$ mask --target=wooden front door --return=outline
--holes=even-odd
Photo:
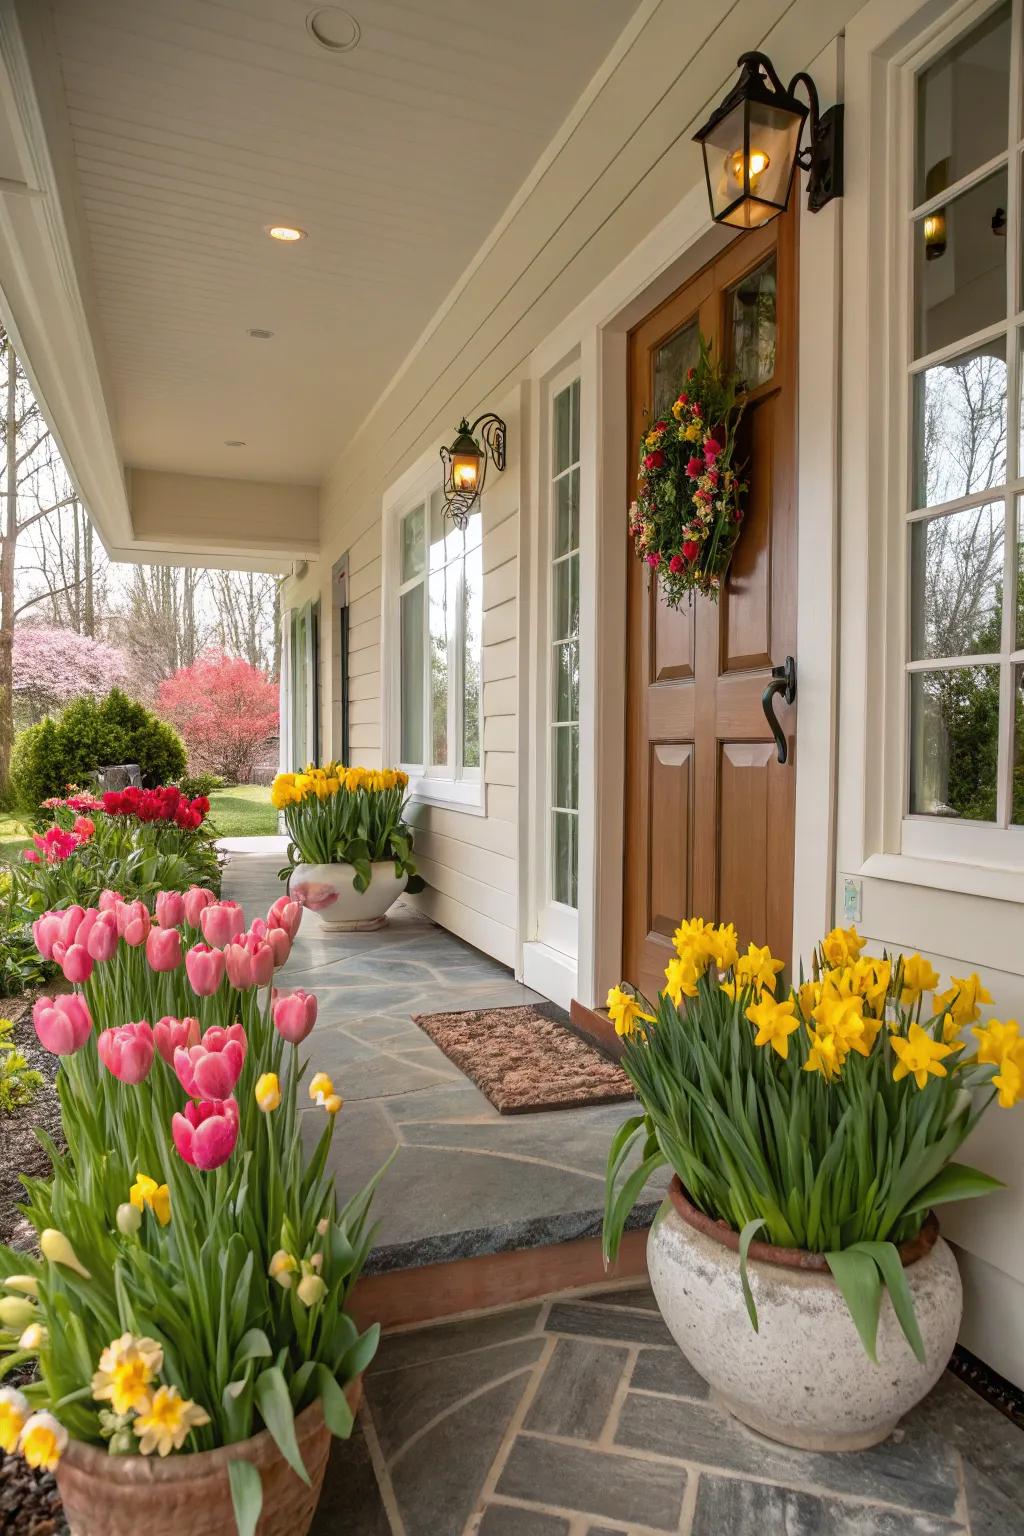
[[[748,388],[737,453],[749,488],[742,534],[718,605],[702,597],[674,612],[659,597],[657,578],[630,551],[628,576],[624,956],[624,977],[653,998],[662,984],[674,929],[684,915],[735,923],[742,942],[766,943],[789,962],[791,941],[795,788],[795,709],[779,698],[774,705],[787,742],[788,761],[782,766],[761,700],[774,666],[795,655],[796,617],[796,318],[795,217],[790,213],[759,231],[741,237],[631,332],[629,349],[630,495],[635,493],[638,443],[651,421],[667,415],[697,354],[700,333],[740,374]]]

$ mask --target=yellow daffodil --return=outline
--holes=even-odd
[[[294,1274],[298,1272],[300,1267],[297,1259],[284,1249],[278,1249],[271,1258],[268,1268],[268,1275],[278,1283],[282,1289],[288,1290],[292,1288]]]
[[[152,1178],[138,1171],[135,1184],[131,1188],[129,1194],[131,1203],[140,1211],[144,1211],[147,1207],[153,1211],[162,1227],[168,1225],[171,1219],[170,1196],[168,1184],[159,1185]]]
[[[831,1035],[824,1035],[811,1031],[809,1036],[811,1044],[807,1060],[801,1069],[806,1072],[819,1071],[827,1083],[840,1075],[842,1059],[838,1037]]]
[[[933,1007],[936,1015],[947,1011],[955,1025],[955,1032],[979,1019],[981,1005],[991,1004],[994,1000],[975,972],[965,978],[950,977],[951,984],[947,991],[933,995]]]
[[[673,935],[673,943],[678,957],[691,963],[699,974],[703,974],[714,954],[716,942],[715,926],[699,918],[692,918],[682,922]]]
[[[675,957],[669,961],[665,974],[665,993],[677,1008],[681,1005],[683,996],[696,997],[698,990],[698,971],[691,960]]]
[[[261,1111],[269,1113],[278,1108],[281,1102],[281,1090],[277,1074],[271,1072],[260,1075],[256,1083],[254,1092],[256,1101]]]
[[[823,988],[821,982],[806,981],[799,988],[798,997],[800,1010],[806,1019],[810,1019],[814,1015],[814,1010],[821,1000]]]
[[[721,972],[731,969],[736,965],[738,956],[738,939],[734,924],[720,924],[708,941],[712,959],[717,969]]]
[[[325,1096],[322,1102],[322,1107],[328,1115],[333,1116],[337,1115],[343,1107],[344,1100],[338,1093],[333,1093]]]
[[[770,1045],[782,1059],[788,1058],[788,1037],[800,1027],[800,1020],[795,1016],[795,1003],[791,998],[780,1002],[770,995],[747,1008],[746,1017],[757,1029],[754,1044],[759,1047]]]
[[[864,957],[857,960],[841,974],[847,979],[851,991],[861,996],[870,1010],[880,1017],[883,1013],[892,975],[892,967],[890,961]]]
[[[736,981],[742,986],[753,986],[756,992],[763,990],[774,993],[777,975],[784,967],[784,961],[774,959],[768,946],[759,947],[750,942],[746,955],[738,959],[735,968]]]
[[[30,1407],[27,1399],[22,1392],[10,1387],[0,1387],[0,1450],[9,1455],[15,1453],[24,1426],[30,1415]]]
[[[161,1386],[153,1395],[147,1406],[135,1419],[133,1428],[140,1441],[139,1448],[142,1455],[150,1455],[155,1451],[162,1457],[180,1449],[191,1430],[209,1423],[209,1415],[193,1401],[183,1398],[175,1386]]]
[[[68,1433],[55,1417],[47,1412],[39,1412],[31,1415],[24,1424],[18,1443],[18,1447],[27,1464],[34,1469],[51,1472],[56,1468],[68,1442]]]
[[[618,987],[612,987],[607,995],[606,1006],[618,1035],[629,1038],[636,1034],[638,1021],[655,1022],[654,1017],[643,1011],[640,1003],[635,997]]]
[[[109,1401],[114,1412],[119,1415],[139,1411],[149,1403],[150,1389],[163,1366],[163,1350],[156,1341],[147,1337],[137,1337],[127,1332],[103,1350],[91,1382],[92,1396],[98,1401]]]
[[[948,1071],[943,1064],[943,1059],[953,1053],[954,1048],[942,1042],[936,1041],[918,1024],[911,1024],[906,1038],[895,1034],[891,1036],[892,1048],[898,1059],[893,1071],[893,1081],[898,1081],[909,1075],[913,1076],[919,1089],[924,1089],[929,1075],[945,1077]]]
[[[32,1322],[24,1331],[19,1339],[19,1349],[28,1352],[37,1353],[47,1346],[49,1338],[48,1331],[43,1325],[37,1322]]]
[[[912,1007],[924,992],[934,990],[938,985],[940,978],[930,963],[919,954],[915,954],[903,960],[902,985],[900,1000],[904,1007]]]
[[[851,1049],[865,1056],[869,1055],[880,1028],[879,1020],[865,1018],[863,1011],[863,998],[856,994],[844,996],[828,995],[828,989],[812,1013],[817,1025],[817,1033],[835,1040],[841,1064]]]
[[[998,1102],[1001,1107],[1008,1108],[1013,1107],[1024,1095],[1024,1040],[1019,1040],[1005,1052],[998,1071],[992,1078],[992,1083],[998,1090]]]
[[[1016,1020],[1009,1020],[1004,1023],[992,1018],[986,1026],[974,1026],[971,1031],[978,1042],[978,1064],[988,1064],[1001,1065],[1007,1053],[1016,1046],[1019,1037],[1019,1026]]]
[[[40,1235],[40,1249],[44,1257],[50,1262],[72,1270],[85,1279],[92,1279],[91,1274],[79,1260],[71,1244],[63,1233],[55,1229],[47,1228]]]
[[[847,929],[835,928],[822,940],[821,949],[826,962],[832,968],[838,968],[850,965],[858,958],[865,942],[857,932],[856,928],[852,926]]]

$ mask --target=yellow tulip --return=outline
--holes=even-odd
[[[281,1102],[281,1090],[277,1075],[271,1072],[262,1074],[258,1079],[255,1086],[255,1096],[258,1107],[265,1113],[269,1113],[278,1108]]]

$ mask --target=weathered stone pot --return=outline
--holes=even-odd
[[[760,1327],[753,1330],[742,1296],[737,1233],[694,1208],[676,1177],[648,1237],[648,1261],[652,1287],[665,1322],[684,1354],[734,1416],[773,1440],[811,1450],[857,1450],[881,1441],[940,1378],[955,1344],[962,1314],[962,1289],[956,1262],[932,1214],[918,1238],[900,1249],[927,1357],[923,1365],[917,1360],[904,1337],[887,1292],[883,1292],[877,1340],[877,1366],[868,1359],[843,1298],[822,1255],[753,1242],[748,1254],[748,1273]]]
[[[231,1460],[244,1459],[259,1467],[263,1489],[263,1505],[256,1536],[306,1536],[319,1500],[332,1439],[317,1401],[295,1419],[299,1449],[312,1483],[308,1488],[287,1464],[267,1430],[239,1444],[204,1452],[157,1457],[113,1456],[96,1447],[71,1440],[57,1468],[56,1479],[72,1536],[226,1536],[236,1531],[227,1467]],[[345,1389],[350,1408],[356,1413],[363,1391],[360,1377]]]
[[[330,931],[371,931],[384,926],[389,909],[405,889],[408,876],[396,877],[394,861],[388,860],[371,864],[372,877],[366,892],[358,893],[353,884],[355,868],[347,863],[297,865],[291,873],[288,884],[289,894],[318,916],[324,928]]]

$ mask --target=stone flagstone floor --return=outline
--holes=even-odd
[[[647,1286],[571,1295],[387,1335],[367,1376],[364,1406],[352,1442],[336,1445],[312,1536],[649,1536],[666,1532],[681,1536],[1019,1536],[1023,1533],[1024,1433],[950,1373],[886,1443],[869,1451],[830,1456],[787,1449],[745,1429],[715,1404],[663,1325]]]
[[[308,1043],[313,1069],[330,1072],[345,1102],[332,1145],[332,1163],[342,1198],[363,1185],[397,1147],[398,1153],[381,1186],[375,1210],[381,1226],[369,1269],[387,1270],[592,1236],[600,1230],[606,1153],[616,1127],[636,1109],[632,1103],[502,1117],[411,1019],[412,1013],[478,1009],[544,1001],[516,981],[508,969],[432,923],[408,903],[398,903],[387,927],[374,933],[327,934],[314,914],[307,914],[278,984],[314,991],[319,999],[318,1024]],[[249,918],[263,914],[284,888],[276,875],[285,862],[285,839],[226,839],[225,896],[243,903]],[[666,1179],[659,1175],[633,1217],[638,1226],[650,1223]],[[303,1118],[311,1142],[320,1133],[320,1112],[312,1108]]]

